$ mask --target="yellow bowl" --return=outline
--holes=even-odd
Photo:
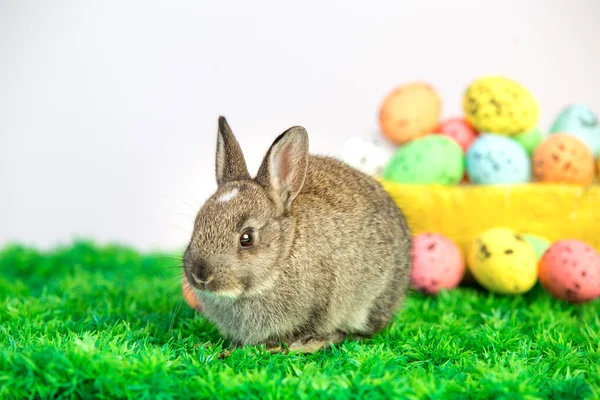
[[[486,230],[498,227],[506,227],[525,233],[535,234],[546,238],[552,242],[568,238],[582,240],[600,252],[600,183],[585,187],[565,184],[533,183],[510,185],[475,185],[469,184],[452,186],[434,185],[399,184],[379,179],[383,186],[405,213],[414,235],[423,232],[435,232],[445,235],[456,242],[466,252],[472,240]]]

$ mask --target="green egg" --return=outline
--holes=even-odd
[[[384,171],[383,178],[392,182],[410,184],[436,184],[453,185],[459,183],[464,176],[465,166],[465,157],[461,148],[455,141],[448,137],[434,134],[430,134],[423,137],[409,142],[398,149],[388,163]]]
[[[523,234],[524,239],[531,244],[535,251],[538,261],[542,257],[551,244],[549,240],[539,236],[531,234]]]
[[[543,141],[544,137],[542,132],[539,127],[535,127],[535,128],[517,135],[513,138],[522,145],[529,154],[532,155],[539,144]]]

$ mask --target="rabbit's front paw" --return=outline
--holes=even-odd
[[[311,353],[315,353],[321,350],[327,349],[330,345],[335,344],[341,343],[346,339],[346,335],[341,332],[337,332],[325,337],[314,337],[310,336],[302,338],[294,342],[288,346],[288,352]]]

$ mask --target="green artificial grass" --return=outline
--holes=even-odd
[[[147,399],[237,398],[241,399],[272,398],[387,398],[428,399],[447,398],[600,399],[600,301],[575,306],[553,299],[538,286],[526,295],[514,297],[497,296],[475,288],[462,288],[431,297],[411,292],[403,309],[387,329],[364,343],[345,342],[329,351],[310,355],[268,354],[258,346],[235,350],[229,358],[219,359],[219,353],[230,344],[222,340],[214,326],[182,302],[177,254],[140,254],[132,249],[115,246],[100,247],[88,242],[79,242],[44,254],[32,248],[11,245],[0,252],[0,398],[118,398]]]

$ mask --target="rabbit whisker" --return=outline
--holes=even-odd
[[[185,201],[175,197],[171,196],[166,196],[163,198],[166,198],[176,200],[186,205],[192,210],[195,212],[197,211],[197,208],[193,207],[192,205]]]
[[[166,255],[164,256],[153,256],[152,259],[155,260],[171,260],[180,262],[184,261],[182,257],[170,256]]]
[[[187,229],[185,229],[163,221],[161,221],[163,223],[173,228],[178,229],[184,232],[189,235],[190,233],[191,232]],[[160,221],[157,218],[151,218],[157,221]]]
[[[171,319],[168,330],[171,331],[175,328],[176,318],[178,321],[178,319],[182,306],[184,300],[180,299],[177,303],[173,310],[171,314]]]
[[[192,198],[196,203],[199,208],[200,206],[200,205],[196,198],[192,195],[192,193],[183,186],[178,180],[173,177],[171,178],[182,187]]]
[[[183,266],[180,264],[176,264],[178,265],[172,265],[166,266],[159,268],[162,270],[182,269],[183,269]]]
[[[195,220],[195,217],[186,213],[171,213],[173,214],[169,214],[169,216],[184,216],[188,217],[191,221]]]

